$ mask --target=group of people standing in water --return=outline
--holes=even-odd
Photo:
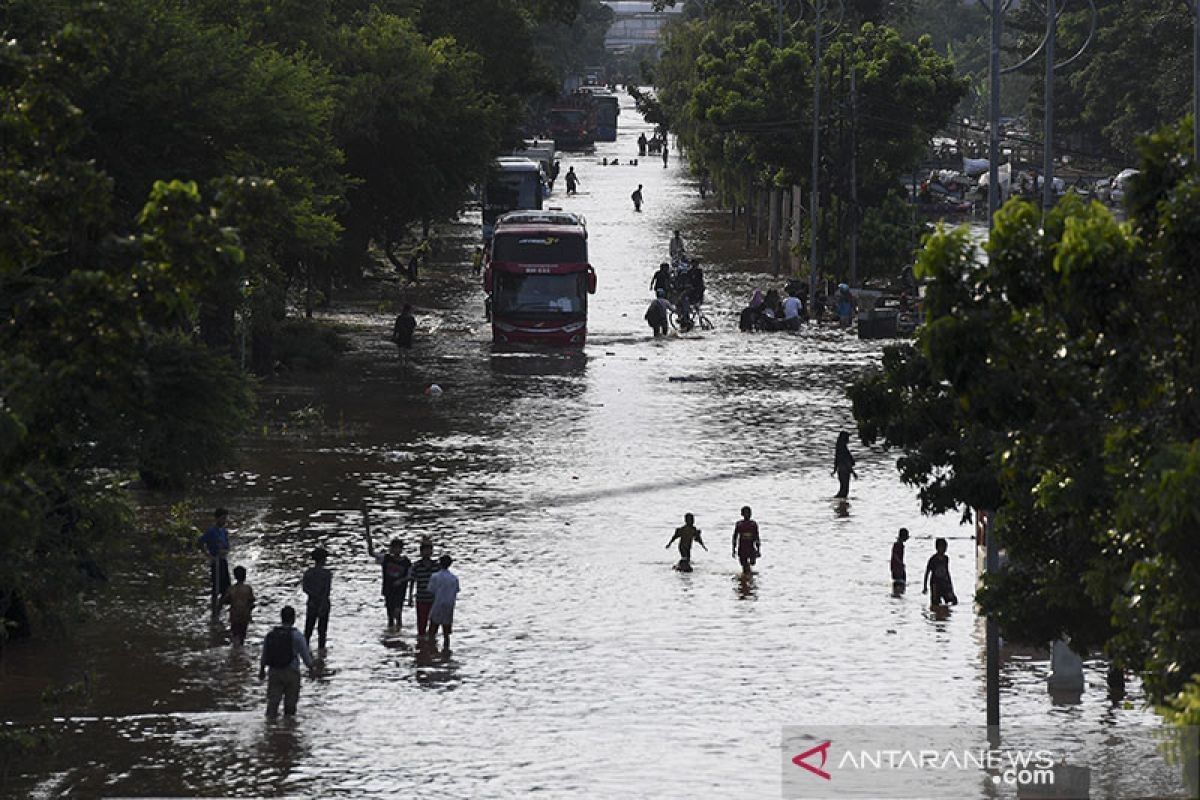
[[[415,609],[418,642],[435,647],[439,628],[442,634],[444,653],[449,653],[455,606],[459,590],[459,579],[450,569],[454,559],[445,554],[434,561],[432,539],[422,537],[416,562],[404,555],[402,539],[392,538],[386,551],[377,553],[364,511],[364,533],[367,555],[381,567],[381,588],[390,634],[400,630],[405,602]],[[280,622],[267,633],[261,646],[259,678],[267,678],[267,716],[276,717],[282,701],[285,716],[295,715],[299,693],[302,664],[311,671],[320,667],[311,650],[311,638],[316,632],[318,652],[326,650],[334,575],[327,565],[329,552],[318,546],[308,554],[313,563],[303,574],[299,585],[306,597],[303,634],[296,627],[296,608],[287,604],[280,609]],[[243,647],[256,604],[255,592],[247,582],[247,567],[239,565],[229,571],[230,541],[227,510],[218,507],[212,524],[197,540],[209,559],[211,588],[210,597],[213,620],[217,620],[221,608],[228,605],[231,642],[234,647]]]
[[[935,553],[928,559],[923,580],[923,594],[931,593],[931,609],[942,609],[958,603],[949,570],[948,543],[945,538],[936,538]],[[744,575],[749,573],[763,554],[758,524],[752,517],[752,508],[744,505],[741,509],[741,519],[735,524],[731,541],[731,556],[739,560]],[[682,572],[692,572],[692,546],[697,543],[707,552],[702,533],[695,525],[695,517],[691,512],[684,514],[684,525],[676,529],[666,546],[667,550],[678,541],[679,559],[674,568]],[[833,472],[839,478],[839,490],[834,499],[841,501],[848,500],[850,479],[858,477],[854,469],[855,460],[849,449],[849,433],[843,430],[837,438]],[[910,537],[907,528],[901,528],[891,550],[890,568],[894,593],[898,595],[905,593],[907,583],[905,556],[905,545]]]

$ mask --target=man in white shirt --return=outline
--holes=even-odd
[[[308,644],[303,634],[294,627],[295,609],[291,606],[285,606],[281,611],[281,624],[270,631],[264,639],[260,661],[259,679],[268,676],[267,705],[267,717],[277,717],[280,701],[283,700],[285,716],[295,716],[301,680],[300,667],[301,660],[309,670],[314,670],[314,664]]]
[[[800,329],[802,318],[802,304],[799,298],[791,293],[783,302],[784,322],[784,326],[787,330],[796,331]]]
[[[435,597],[430,612],[430,639],[435,640],[439,625],[443,632],[444,651],[449,651],[454,611],[457,595],[459,591],[459,580],[449,569],[453,561],[449,555],[443,555],[439,561],[441,569],[430,577],[428,587]]]

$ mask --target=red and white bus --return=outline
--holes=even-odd
[[[588,297],[596,291],[596,275],[589,262],[586,223],[581,215],[550,210],[509,212],[498,219],[489,248],[482,286],[489,295],[494,342],[557,345],[582,345],[586,342]]]

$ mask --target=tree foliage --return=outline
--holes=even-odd
[[[1094,40],[1079,61],[1060,74],[1055,87],[1055,112],[1056,138],[1077,141],[1086,151],[1132,163],[1138,156],[1137,140],[1167,121],[1175,120],[1191,109],[1192,73],[1192,19],[1186,3],[1175,0],[1144,0],[1135,4],[1118,0],[1097,0],[1098,22]],[[1066,5],[1059,24],[1059,50],[1065,58],[1082,44],[1089,31],[1091,14],[1084,3]],[[1024,4],[1011,15],[1010,25],[1022,32],[1023,52],[1033,52],[1044,34],[1045,22],[1037,4]],[[1038,81],[1030,97],[1030,117],[1041,119],[1044,93]]]
[[[655,70],[657,96],[666,124],[690,150],[693,168],[707,172],[726,195],[745,200],[750,186],[809,186],[810,176],[814,71],[812,19],[784,16],[788,22],[781,31],[777,9],[758,3],[722,7],[706,16],[679,21],[669,28],[664,54]],[[916,165],[931,135],[945,123],[966,89],[966,82],[954,76],[953,64],[934,50],[929,41],[907,42],[894,29],[871,21],[902,12],[888,4],[854,5],[842,32],[823,44],[820,73],[823,95],[820,125],[823,137],[819,183],[824,213],[819,234],[827,240],[844,239],[852,216],[880,218],[879,211],[898,187],[899,176]],[[866,263],[890,277],[908,256],[904,249],[890,245],[878,253],[867,253]],[[857,175],[852,179],[851,162],[857,160]]]
[[[581,9],[591,16],[578,27],[589,47],[602,21],[592,0],[470,0],[452,5],[426,0],[140,0],[9,0],[0,7],[0,427],[0,618],[68,618],[70,601],[90,576],[102,575],[102,556],[132,518],[123,486],[136,475],[149,487],[177,487],[222,466],[253,409],[253,383],[238,361],[267,373],[286,350],[274,346],[277,334],[297,329],[316,340],[311,328],[287,323],[290,308],[355,277],[372,242],[386,247],[409,234],[410,227],[456,216],[489,163],[518,132],[528,95],[557,83],[535,52],[538,26],[554,26],[569,37]]]
[[[850,392],[862,439],[901,451],[898,466],[903,481],[918,487],[925,512],[994,508],[997,534],[1009,560],[1003,572],[988,577],[981,601],[1010,639],[1041,642],[1064,636],[1080,651],[1101,648],[1119,664],[1139,672],[1154,703],[1170,702],[1200,670],[1200,551],[1196,538],[1200,499],[1200,323],[1188,305],[1200,287],[1194,266],[1200,253],[1200,175],[1190,159],[1190,125],[1164,131],[1142,143],[1142,173],[1132,188],[1128,222],[1119,222],[1104,207],[1069,198],[1046,215],[1019,200],[1002,207],[987,247],[988,263],[979,265],[963,231],[941,231],[927,241],[918,269],[927,282],[926,321],[914,344],[887,348],[881,370],[859,381]]]

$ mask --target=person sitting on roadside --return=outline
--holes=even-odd
[[[793,294],[790,294],[783,302],[783,326],[786,330],[793,331],[799,331],[801,326],[802,318],[802,304],[799,298]]]

